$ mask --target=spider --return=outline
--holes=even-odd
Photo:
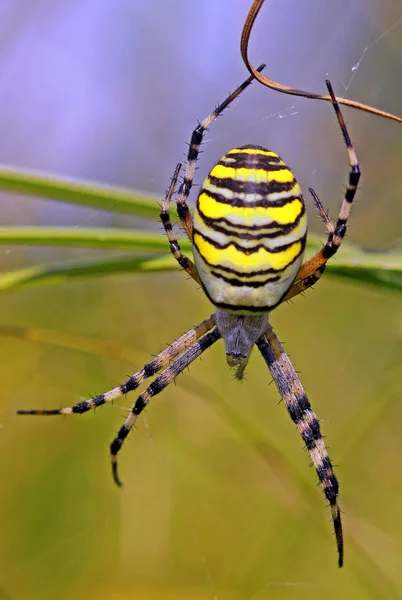
[[[339,567],[343,565],[343,538],[340,507],[338,502],[339,486],[320,429],[320,425],[293,365],[269,323],[269,312],[280,304],[296,296],[316,283],[324,271],[327,261],[338,251],[346,232],[346,225],[360,176],[358,160],[330,82],[326,83],[347,149],[350,167],[349,180],[335,226],[313,188],[309,190],[326,226],[328,237],[324,246],[311,258],[302,264],[307,232],[307,221],[303,196],[294,174],[276,153],[259,146],[248,145],[232,149],[213,167],[201,188],[192,218],[187,202],[192,186],[198,155],[205,131],[232,101],[253,82],[252,75],[194,129],[190,142],[184,176],[176,197],[177,212],[185,232],[193,244],[194,263],[183,254],[172,227],[169,209],[182,166],[178,163],[161,207],[160,216],[172,254],[182,268],[200,285],[216,309],[211,316],[185,333],[121,385],[104,393],[66,408],[47,410],[19,410],[18,414],[43,415],[80,414],[112,401],[136,389],[148,378],[160,373],[138,398],[110,446],[113,480],[121,486],[116,458],[125,439],[151,398],[163,391],[177,376],[208,348],[222,337],[225,346],[227,363],[234,368],[236,377],[242,380],[253,346],[257,346],[265,361],[288,411],[306,446],[330,507],[337,545]]]

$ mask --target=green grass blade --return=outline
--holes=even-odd
[[[159,213],[158,198],[152,195],[83,180],[77,180],[31,171],[23,171],[4,165],[0,167],[0,189],[5,191],[62,201],[68,203],[147,218],[158,218]],[[148,233],[118,229],[83,229],[27,227],[0,228],[0,243],[27,245],[46,245],[113,249],[139,252],[166,253],[166,242],[163,236]],[[328,264],[327,273],[341,278],[363,282],[383,288],[398,290],[402,290],[402,255],[397,253],[382,253],[366,252],[345,242],[338,256]],[[53,280],[58,279],[51,267],[38,267],[37,275],[28,276],[28,270],[6,274],[2,277],[3,286],[10,287],[10,282],[14,281],[19,284],[34,280]],[[96,267],[103,274],[112,273],[124,268],[123,264],[118,266],[116,261],[99,261],[95,267],[95,263],[86,267],[88,275],[93,274]],[[65,276],[83,276],[85,268],[73,265],[70,269],[66,266],[60,268]],[[307,249],[310,253],[318,249],[322,245],[319,237],[309,234]],[[127,271],[134,272],[145,269],[146,261],[142,258],[139,262],[134,261],[131,270],[127,261]],[[182,240],[183,251],[190,252],[190,243],[186,240]],[[168,260],[165,264],[166,269],[173,268]]]
[[[354,259],[349,261],[347,260],[337,263],[332,263],[328,266],[327,270],[331,275],[345,279],[353,280],[396,291],[402,291],[402,255],[388,255],[386,254],[381,257],[374,253],[367,252],[360,257],[358,261]]]
[[[157,219],[160,211],[158,204],[162,200],[144,192],[139,192],[89,181],[79,180],[32,171],[22,171],[6,165],[0,165],[0,190],[23,195],[45,198],[88,207],[148,218]]]
[[[105,228],[78,229],[73,228],[19,227],[0,227],[0,244],[80,247],[95,249],[124,250],[133,252],[138,255],[111,259],[104,257],[90,261],[68,262],[56,265],[41,265],[9,272],[0,276],[0,290],[10,289],[17,286],[40,282],[57,283],[80,277],[123,273],[149,272],[171,270],[179,268],[170,254],[165,236],[161,234],[136,230]],[[366,283],[389,290],[402,291],[402,253],[369,252],[345,242],[340,251],[333,260],[329,261],[326,273],[343,279]],[[307,254],[310,255],[322,246],[322,242],[318,236],[310,235],[307,246]],[[183,251],[191,257],[191,243],[184,237],[180,242]]]
[[[103,257],[98,259],[83,261],[64,262],[57,264],[41,265],[10,271],[0,275],[0,292],[17,287],[42,283],[51,284],[61,284],[72,280],[94,276],[103,276],[116,274],[153,272],[175,270],[180,268],[172,255],[154,257],[134,256],[126,256],[112,259]]]
[[[146,252],[165,253],[169,250],[165,237],[159,233],[154,234],[147,232],[129,229],[97,228],[77,228],[67,227],[63,228],[47,227],[0,227],[0,244],[19,245],[64,246],[90,248],[97,249],[97,248],[123,250],[130,250],[134,252]],[[182,240],[183,250],[191,250],[191,244],[186,240]]]

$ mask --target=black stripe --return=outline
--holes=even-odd
[[[169,369],[166,370],[149,385],[147,392],[148,391],[151,397],[152,397],[158,394],[169,384],[173,377],[170,376],[171,374]]]
[[[271,311],[281,304],[288,291],[293,284],[294,279],[284,291],[282,295],[276,303],[270,306],[256,307],[257,306],[238,305],[238,306],[226,303],[220,303],[213,300],[208,291],[201,281],[202,288],[208,299],[218,308],[232,312],[236,313],[237,312],[245,311],[257,314],[266,313]]]
[[[243,181],[233,178],[219,178],[209,175],[208,178],[211,184],[218,188],[230,190],[234,195],[243,193],[252,194],[259,194],[266,197],[252,204],[255,206],[267,206],[263,203],[269,200],[268,196],[273,193],[279,193],[292,190],[296,182],[294,178],[292,182],[285,183],[275,181],[267,182]],[[244,201],[240,200],[235,197],[233,200],[225,200],[225,202],[234,206],[244,206]]]
[[[353,165],[349,177],[350,184],[356,187],[357,187],[358,184],[361,176],[360,169],[359,165]]]
[[[206,288],[203,286],[204,291],[209,300],[218,308],[225,311],[238,312],[245,311],[255,313],[266,313],[270,311],[274,308],[281,302],[282,298],[279,302],[272,306],[266,307],[268,306],[260,307],[250,306],[244,305],[238,306],[225,303],[221,303],[215,302],[209,294]]]
[[[189,179],[188,177],[184,176],[183,181],[179,189],[179,194],[183,192],[183,187],[185,191],[186,189],[186,194],[191,188],[193,183],[193,179],[191,178]]]
[[[192,217],[190,217],[190,211],[187,205],[181,203],[176,205],[177,214],[182,222],[187,220]]]
[[[234,278],[227,277],[220,273],[212,269],[211,273],[216,277],[223,280],[233,286],[238,287],[246,287],[244,286],[255,288],[262,287],[271,282],[275,282],[281,279],[279,275],[269,278],[263,281],[244,281]]]
[[[127,382],[121,385],[120,387],[122,394],[126,394],[137,389],[140,384],[145,379],[152,376],[158,372],[161,367],[160,362],[155,358],[145,365],[142,371],[135,375],[130,377]]]
[[[355,188],[347,188],[345,195],[345,201],[349,203],[350,205],[353,201],[355,196],[356,190]]]
[[[255,208],[259,207],[266,208],[278,208],[295,200],[299,200],[304,206],[303,195],[296,196],[293,194],[284,198],[279,198],[276,200],[271,200],[268,195],[258,200],[249,201],[244,200],[241,198],[235,197],[229,200],[222,194],[218,192],[214,192],[206,187],[202,187],[198,199],[203,194],[222,204],[228,204],[235,207],[242,208]],[[238,192],[248,194],[259,193],[249,189],[244,192]]]
[[[245,149],[251,149],[256,152],[252,154],[244,153],[241,148],[235,148],[231,150],[233,151],[227,153],[222,159],[234,157],[236,160],[245,157],[250,157],[250,160],[254,160],[256,158],[263,158],[268,161],[274,163],[284,162],[278,154],[268,156],[262,153],[267,152],[272,152],[272,151],[260,148],[242,148]]]
[[[342,238],[345,236],[347,227],[346,226],[346,221],[342,219],[339,219],[336,225],[335,230],[333,234],[333,236],[338,236]]]
[[[140,395],[137,399],[134,406],[132,410],[132,413],[139,415],[144,409],[147,405],[147,403],[142,397],[142,395]]]
[[[121,447],[125,438],[126,438],[130,430],[125,424],[123,424],[120,429],[118,433],[116,438],[113,441],[110,446],[110,450],[112,455],[116,455]]]
[[[170,221],[170,217],[168,213],[169,212],[161,211],[159,215],[163,225],[164,225],[165,230],[172,230],[172,226]]]
[[[305,288],[306,289],[307,289],[314,285],[319,279],[324,271],[326,267],[326,264],[322,264],[314,273],[303,278],[303,284]]]
[[[305,443],[308,450],[315,449],[317,440],[323,439],[321,434],[318,419],[316,418],[310,423],[306,422],[302,416],[301,418],[295,421],[296,426],[297,426],[303,423],[308,426],[302,430],[299,430],[302,438]],[[298,406],[299,411],[301,406]],[[289,414],[291,414],[289,409]]]
[[[101,394],[94,397],[90,400],[87,400],[79,402],[72,407],[72,412],[75,414],[81,414],[106,403],[105,394]]]
[[[225,244],[221,244],[215,240],[210,238],[198,230],[194,228],[194,237],[196,234],[201,237],[208,243],[209,243],[219,250],[224,250],[231,246],[235,248],[240,252],[246,255],[246,256],[257,252],[262,249],[266,250],[270,254],[274,254],[279,253],[286,250],[299,243],[303,246],[303,239],[299,239],[273,248],[270,248],[263,244],[258,244],[252,248],[244,247],[232,240]]]
[[[203,131],[204,131],[199,125],[193,132],[191,138],[189,151],[188,156],[188,160],[192,160],[197,158],[198,152],[197,147],[199,147],[202,142],[203,135]]]
[[[251,272],[242,272],[230,267],[228,267],[221,265],[213,265],[209,263],[203,258],[201,254],[200,255],[204,262],[213,269],[221,271],[225,273],[233,274],[234,276],[246,278],[252,278],[260,276],[268,275],[274,273],[278,273],[272,269],[267,269],[259,270]]]
[[[221,158],[217,164],[226,167],[235,168],[233,169],[246,168],[251,170],[260,169],[266,171],[272,171],[289,170],[289,167],[278,157],[270,157],[260,154],[242,154],[229,154]]]
[[[207,227],[224,234],[229,235],[234,235],[240,239],[251,240],[267,238],[274,238],[291,233],[299,224],[301,219],[305,213],[305,206],[303,202],[301,211],[294,221],[287,225],[281,225],[275,221],[267,224],[257,225],[245,225],[232,223],[230,220],[224,217],[216,218],[207,217],[200,208],[199,203],[197,203],[197,210],[202,220]],[[229,230],[224,225],[234,228]],[[275,230],[270,232],[271,228]],[[261,234],[256,232],[262,231]],[[217,224],[222,222],[222,225]],[[244,231],[239,231],[239,229]]]

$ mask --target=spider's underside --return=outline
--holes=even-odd
[[[216,326],[224,342],[228,366],[236,368],[236,377],[241,380],[252,350],[254,345],[261,336],[267,331],[269,326],[267,313],[257,316],[237,315],[228,313],[221,310],[217,309],[214,314]]]
[[[95,397],[65,408],[48,410],[19,410],[19,414],[43,415],[80,414],[116,399],[137,388],[148,378],[160,373],[139,396],[111,445],[113,479],[121,486],[117,470],[117,455],[134,424],[153,396],[159,393],[180,373],[208,348],[221,338],[224,342],[228,365],[236,368],[236,377],[241,379],[254,345],[258,347],[268,367],[286,407],[306,446],[331,509],[338,550],[338,565],[343,565],[343,539],[341,517],[338,499],[338,483],[321,434],[319,421],[312,409],[297,373],[269,323],[268,315],[272,309],[309,288],[320,278],[328,261],[341,246],[360,175],[359,165],[331,85],[327,85],[348,152],[350,168],[349,180],[337,222],[333,224],[315,192],[310,189],[314,201],[325,223],[328,234],[327,242],[318,253],[302,265],[307,229],[304,201],[298,184],[292,172],[277,154],[262,147],[250,145],[232,149],[212,168],[200,191],[193,219],[187,205],[203,134],[216,118],[253,80],[252,75],[193,131],[187,159],[185,174],[176,199],[178,213],[182,226],[193,244],[195,264],[182,253],[171,224],[169,209],[181,168],[178,163],[162,206],[160,217],[166,232],[172,254],[185,271],[200,284],[217,310],[210,317],[184,334],[154,358],[124,384]]]

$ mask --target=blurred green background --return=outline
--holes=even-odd
[[[120,276],[10,291],[1,296],[0,363],[2,389],[0,411],[0,532],[0,599],[166,599],[253,600],[314,597],[366,599],[402,597],[402,491],[401,296],[327,277],[304,297],[275,311],[270,320],[298,369],[323,429],[340,481],[345,537],[345,567],[339,571],[328,509],[296,430],[280,401],[260,356],[254,353],[244,383],[234,382],[220,342],[154,401],[121,451],[122,490],[113,485],[109,463],[109,444],[136,396],[78,418],[17,418],[16,409],[66,406],[116,386],[187,329],[210,314],[212,308],[194,283],[179,272],[154,275]],[[3,0],[0,9],[0,161],[22,168],[43,169],[162,194],[194,126],[246,76],[238,51],[240,31],[249,3],[207,0],[196,2],[76,0],[31,3]],[[268,62],[267,74],[289,85],[320,92],[329,76],[337,93],[401,115],[402,8],[398,0],[364,0],[329,2],[287,0],[265,5],[252,40],[251,54],[255,63]],[[347,175],[347,157],[332,109],[328,104],[283,96],[255,84],[209,131],[196,181],[231,147],[251,142],[275,149],[290,163],[305,190],[312,185],[335,217]],[[349,239],[367,248],[389,250],[398,247],[402,230],[401,175],[402,126],[345,109],[346,120],[362,166],[362,182],[349,229]],[[139,226],[159,231],[157,223],[3,193],[0,197],[1,225]],[[39,263],[96,256],[94,250],[0,246],[0,269],[5,271]],[[310,206],[311,229],[324,235],[321,223]]]

